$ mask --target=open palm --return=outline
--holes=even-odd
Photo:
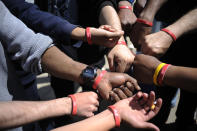
[[[140,92],[135,95],[134,96],[127,99],[125,99],[121,101],[116,104],[115,105],[119,111],[120,113],[121,119],[125,121],[135,128],[145,129],[149,129],[157,131],[159,131],[159,128],[153,124],[148,122],[147,121],[154,117],[159,111],[161,107],[162,101],[161,99],[158,99],[154,109],[152,111],[150,108],[153,104],[155,100],[155,96],[154,92],[151,92],[149,95],[145,93]]]

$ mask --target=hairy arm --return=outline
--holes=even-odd
[[[177,38],[184,34],[185,33],[187,33],[196,29],[197,29],[197,8],[196,8],[192,10],[188,12],[188,13],[181,17],[181,18],[171,25],[166,28],[168,29],[174,33]]]
[[[4,129],[16,127],[22,125],[43,119],[62,115],[71,114],[71,99],[69,98],[61,98],[59,99],[47,101],[37,102],[18,101],[6,102],[0,102],[0,125],[0,129]]]
[[[72,59],[59,50],[56,46],[49,48],[43,55],[41,61],[42,66],[45,71],[57,77],[74,81],[78,82],[82,84],[83,82],[82,77],[81,79],[80,75],[83,69],[85,69],[87,65],[77,62]]]
[[[164,79],[164,81],[163,81],[165,85],[168,85],[179,88],[192,92],[196,92],[197,94],[197,68],[193,68],[177,66],[170,66],[166,72]]]
[[[139,17],[146,20],[153,21],[154,18],[157,12],[161,7],[167,0],[147,0],[146,4],[144,8],[140,14],[140,16]]]

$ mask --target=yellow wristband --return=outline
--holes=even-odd
[[[156,85],[158,85],[157,78],[160,71],[165,64],[166,63],[162,63],[160,64],[159,64],[154,73],[153,78],[153,83]]]

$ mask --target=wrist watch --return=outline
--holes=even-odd
[[[97,69],[99,68],[92,66],[88,66],[82,71],[81,76],[82,78],[85,86],[92,86],[94,82],[95,77],[96,79],[97,73]]]

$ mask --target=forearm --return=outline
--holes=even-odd
[[[164,78],[164,85],[167,85],[183,89],[191,92],[196,92],[197,94],[197,69],[195,68],[184,67],[176,66],[170,66],[167,70],[165,75]]]
[[[177,38],[179,37],[185,33],[190,32],[188,31],[192,31],[196,29],[197,29],[197,8],[193,9],[193,10],[189,12],[178,20],[173,24],[167,27],[167,29],[168,29],[172,32],[174,33]]]
[[[11,128],[19,126],[36,121],[47,118],[64,115],[69,114],[71,114],[71,99],[69,98],[61,98],[56,100],[37,102],[18,101],[6,102],[0,102],[0,129],[4,129]]]
[[[113,7],[109,6],[104,6],[101,10],[99,17],[99,23],[102,25],[109,25],[115,28],[115,29],[122,30],[120,20],[118,15],[116,11]]]
[[[73,60],[62,52],[56,47],[55,46],[50,48],[43,54],[41,62],[42,66],[42,67],[45,71],[57,77],[61,77],[60,78],[74,81],[78,82],[82,84],[83,82],[82,77],[81,79],[80,75],[83,69],[85,69],[87,65],[77,62]]]
[[[101,10],[99,17],[99,23],[102,25],[109,25],[118,30],[122,30],[122,29],[119,17],[116,11],[113,7],[109,6],[104,6]],[[123,42],[124,40],[124,38],[123,36],[120,38]]]
[[[101,131],[107,131],[114,127],[115,127],[115,122],[114,117],[111,111],[107,110],[103,111],[103,112],[98,114],[98,115],[92,117],[79,122],[75,123],[65,126],[52,130],[55,131],[63,131],[67,130],[70,131],[68,130],[77,131],[92,131],[96,130]]]
[[[147,0],[146,4],[142,12],[141,12],[139,17],[146,20],[153,21],[154,18],[157,12],[161,7],[167,0]]]

